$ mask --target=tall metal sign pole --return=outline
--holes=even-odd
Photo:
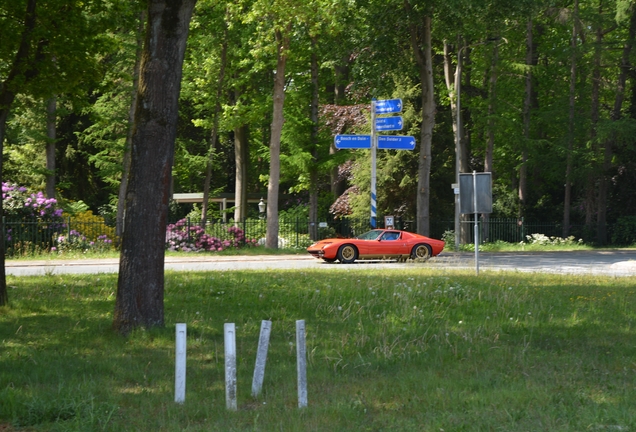
[[[377,180],[376,169],[376,157],[377,149],[408,150],[413,150],[415,147],[415,138],[411,136],[389,135],[378,135],[377,131],[394,131],[401,130],[403,126],[402,116],[377,117],[377,115],[396,113],[402,112],[402,99],[397,99],[379,100],[373,99],[371,103],[371,120],[372,126],[370,135],[336,135],[334,138],[334,144],[337,149],[371,149],[371,214],[370,223],[373,228],[377,228],[377,199],[376,184]]]
[[[376,173],[376,152],[377,148],[376,133],[376,128],[375,124],[376,120],[376,100],[374,97],[371,104],[371,122],[372,126],[371,131],[371,207],[370,224],[372,228],[376,228],[377,224],[377,206],[376,183],[377,178]]]

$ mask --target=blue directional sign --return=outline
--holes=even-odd
[[[395,131],[403,129],[403,121],[401,116],[395,116],[393,117],[381,117],[375,119],[375,123],[376,131]]]
[[[377,138],[378,149],[410,150],[414,150],[416,142],[414,136],[401,136],[379,135]]]
[[[338,149],[371,149],[371,135],[336,135],[334,139],[335,147]]]
[[[390,99],[388,100],[379,100],[375,101],[375,112],[378,114],[399,113],[402,109],[402,99]]]

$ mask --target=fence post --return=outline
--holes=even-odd
[[[245,216],[243,219],[243,227],[244,241],[244,245],[246,244],[247,234],[247,219]]]

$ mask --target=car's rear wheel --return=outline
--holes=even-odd
[[[337,254],[337,257],[340,262],[345,264],[352,263],[358,258],[358,252],[357,248],[353,245],[349,244],[345,244],[340,247]]]
[[[414,246],[411,252],[411,258],[415,260],[415,259],[422,260],[427,260],[432,256],[432,252],[430,246],[426,244],[419,244],[415,246]]]

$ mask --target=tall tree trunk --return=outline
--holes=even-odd
[[[454,79],[452,67],[452,57],[450,53],[450,46],[447,40],[444,40],[444,65],[445,81],[447,89],[450,95],[450,104],[452,119],[452,127],[454,136],[457,137],[457,109],[456,90],[454,87]]]
[[[235,167],[235,206],[234,219],[236,223],[244,221],[247,217],[247,187],[248,167],[249,155],[248,157],[249,139],[249,130],[247,125],[243,125],[234,129]]]
[[[335,81],[334,92],[334,105],[346,105],[346,88],[349,83],[350,63],[350,53],[347,53],[340,58],[340,63],[334,66]],[[339,177],[339,169],[337,165],[330,170],[330,178],[331,192],[335,200],[346,190],[346,182]],[[333,155],[338,151],[335,147],[334,143],[332,141],[328,154]]]
[[[416,227],[417,234],[430,235],[430,178],[432,137],[435,121],[435,114],[436,108],[434,98],[433,68],[432,61],[431,30],[432,20],[428,15],[420,26],[414,24],[410,24],[410,35],[411,47],[415,55],[419,70],[420,82],[422,90],[421,98],[422,108],[422,116],[419,159],[418,164],[418,181]],[[410,9],[408,1],[404,4]]]
[[[603,142],[603,172],[600,180],[598,202],[597,237],[597,242],[601,245],[607,244],[607,202],[609,191],[613,153],[614,153],[615,137]],[[625,98],[625,92],[627,76],[631,67],[630,56],[636,37],[636,13],[633,6],[630,11],[630,21],[628,37],[623,48],[622,57],[616,84],[616,92],[614,104],[610,117],[613,123],[621,119],[621,114],[623,102]]]
[[[563,232],[562,236],[565,238],[569,236],[570,228],[570,218],[571,202],[573,158],[572,154],[573,150],[575,130],[574,124],[575,120],[576,80],[577,44],[577,27],[576,23],[578,18],[578,0],[574,0],[574,7],[571,46],[572,50],[571,59],[571,64],[569,104],[568,141],[566,160],[565,189],[563,223]]]
[[[53,96],[47,100],[47,132],[46,155],[46,168],[47,172],[46,179],[46,194],[48,198],[55,198],[56,182],[56,175],[55,171],[56,169],[55,160],[56,138],[56,97]]]
[[[487,143],[484,162],[484,171],[487,172],[493,173],[494,169],[493,160],[495,133],[495,123],[494,119],[496,111],[495,107],[496,99],[497,66],[498,60],[498,44],[494,44],[490,68],[490,73],[488,91],[488,110],[487,133]],[[489,222],[490,214],[483,214],[483,220],[482,237],[485,242],[489,239]]]
[[[0,234],[3,236],[0,239],[0,306],[8,305],[8,295],[6,281],[5,256],[6,255],[5,234],[3,199],[0,199]],[[3,148],[7,119],[10,111],[10,107],[16,95],[4,90],[6,87],[6,82],[1,86],[2,91],[0,91],[0,175],[2,175],[3,167]]]
[[[591,151],[594,155],[598,149],[597,134],[599,119],[600,93],[601,73],[601,59],[603,38],[604,34],[600,25],[596,28],[596,39],[594,47],[591,100],[590,121],[591,119],[590,132]],[[596,185],[597,175],[595,163],[591,162],[586,181],[585,218],[585,225],[589,227],[592,225],[596,209],[595,203],[596,201]],[[601,14],[601,5],[599,5],[599,17]]]
[[[459,142],[460,156],[460,173],[471,173],[470,157],[471,153],[471,136],[470,129],[465,127],[465,124],[469,124],[471,120],[471,113],[470,109],[460,103],[459,106],[459,111],[460,120],[458,126],[458,130],[460,134]],[[461,214],[460,221],[460,237],[462,244],[467,244],[471,243],[471,234],[473,231],[471,227],[472,214]],[[469,88],[471,85],[471,48],[467,47],[464,52],[462,61],[464,67],[459,69],[458,79],[462,80],[465,71],[465,82]]]
[[[270,150],[270,172],[268,185],[266,247],[275,249],[278,248],[278,234],[279,230],[278,207],[278,201],[280,177],[280,143],[284,118],[283,112],[285,93],[285,69],[289,44],[289,33],[291,30],[290,25],[284,33],[279,30],[276,31],[277,54],[277,64],[273,95],[273,114],[271,127]]]
[[[455,140],[455,166],[456,174],[459,173],[460,161],[460,138],[457,121],[458,117],[457,108],[457,88],[455,88],[458,83],[459,64],[457,66],[454,77],[452,70],[452,58],[450,52],[450,47],[448,41],[444,39],[444,73],[446,86],[449,93],[449,97],[452,120],[452,127]],[[459,194],[454,194],[455,212],[455,222],[460,222],[459,205]],[[459,246],[460,238],[461,228],[455,225],[455,247]],[[455,175],[452,182],[458,183],[458,179]]]
[[[37,76],[39,69],[30,63],[32,38],[36,23],[36,0],[28,0],[26,5],[23,30],[21,36],[21,41],[10,68],[7,77],[4,82],[0,83],[0,179],[3,179],[3,154],[4,142],[6,131],[6,125],[11,107],[17,94],[14,86],[16,82],[20,82],[25,83]],[[8,304],[8,295],[6,283],[5,255],[6,251],[4,238],[5,234],[3,202],[0,198],[0,306]]]
[[[142,59],[138,99],[132,143],[130,176],[126,196],[125,229],[123,233],[113,327],[118,332],[126,334],[136,327],[164,326],[164,310],[163,306],[165,241],[171,178],[178,113],[178,105],[183,61],[191,16],[196,0],[184,0],[180,2],[166,2],[162,0],[148,0],[148,21]]]
[[[334,98],[334,103],[337,105],[344,105],[346,102],[346,88],[349,83],[350,63],[350,56],[352,55],[348,52],[341,57],[340,63],[334,66],[335,77]]]
[[[221,98],[223,89],[226,65],[227,61],[227,41],[228,35],[227,24],[224,26],[222,46],[220,56],[220,68],[217,82],[216,95],[216,100],[212,116],[212,128],[210,137],[208,158],[206,164],[206,174],[204,182],[202,208],[201,226],[205,228],[207,220],[207,216],[209,203],[209,196],[212,171],[212,166],[217,140],[219,119],[221,108]]]
[[[533,36],[533,22],[530,18],[527,23],[526,32],[526,64],[528,68],[525,81],[525,95],[523,113],[523,129],[524,137],[521,152],[521,164],[519,168],[519,185],[518,189],[519,207],[518,216],[523,217],[525,213],[525,208],[527,204],[527,166],[528,152],[527,147],[530,140],[530,135],[531,117],[533,105],[534,82],[533,71],[533,66],[535,66],[535,54]]]
[[[310,117],[312,124],[311,132],[312,160],[310,167],[309,210],[309,233],[310,239],[314,241],[318,239],[318,175],[317,169],[318,145],[318,125],[319,93],[319,81],[318,74],[319,70],[317,50],[317,42],[315,37],[311,37],[311,44],[312,48],[311,57],[311,69],[312,97],[310,111]]]
[[[131,97],[131,103],[128,115],[128,129],[122,162],[122,176],[119,188],[117,209],[116,226],[116,235],[120,237],[122,236],[124,229],[125,201],[126,191],[129,175],[131,160],[131,153],[133,129],[135,119],[134,118],[137,107],[137,100],[141,60],[143,49],[143,38],[144,26],[146,19],[146,10],[139,13],[138,25],[136,33],[136,45],[135,64],[133,74],[133,79]]]
[[[491,61],[489,82],[488,99],[488,109],[487,132],[487,142],[484,163],[484,168],[485,172],[493,172],[494,169],[493,160],[495,133],[495,122],[494,120],[496,112],[495,106],[496,100],[497,67],[498,57],[498,45],[493,45],[493,56]]]

